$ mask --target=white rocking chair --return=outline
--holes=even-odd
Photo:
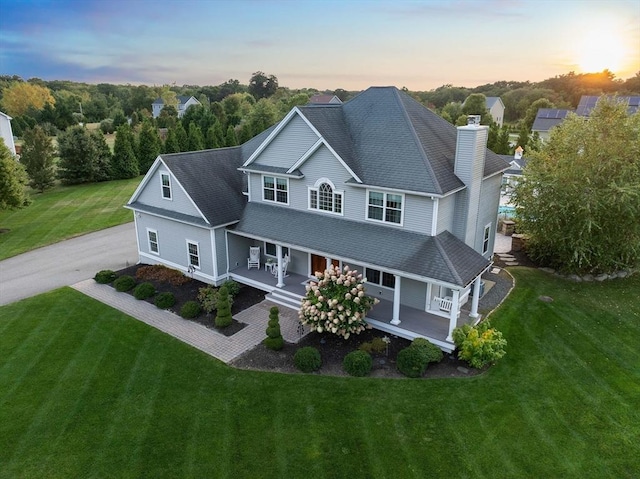
[[[282,266],[282,278],[287,277],[287,268],[290,261],[289,255],[285,255],[283,259]],[[278,267],[276,263],[272,269],[272,273],[277,279],[278,275]]]
[[[248,269],[251,269],[253,267],[260,269],[260,247],[250,247],[250,252],[249,250],[250,255],[248,259],[247,258],[248,264]]]

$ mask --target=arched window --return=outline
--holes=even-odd
[[[309,189],[309,208],[311,209],[325,211],[340,214],[342,214],[342,207],[343,193],[336,191],[334,186],[327,178],[322,178],[316,182],[315,186]]]

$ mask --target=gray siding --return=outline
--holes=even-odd
[[[480,201],[480,206],[478,216],[478,225],[476,235],[476,251],[482,253],[482,248],[484,229],[487,224],[491,224],[490,242],[488,252],[485,256],[489,260],[493,252],[497,222],[497,218],[499,203],[499,197],[501,185],[501,175],[496,175],[483,181],[481,190]]]
[[[260,154],[255,161],[256,164],[278,167],[289,168],[299,160],[304,154],[319,138],[307,124],[299,115],[295,115],[289,122]]]
[[[233,234],[229,233],[227,234],[229,245],[228,244],[229,258],[229,269],[233,270],[240,267],[247,268],[247,260],[249,256],[249,248],[252,246],[261,246],[261,253],[265,253],[262,250],[262,242],[248,238],[246,238]]]
[[[456,195],[450,195],[439,199],[438,212],[437,235],[445,231],[454,231],[454,220],[456,199]]]
[[[298,250],[290,250],[290,263],[288,266],[288,271],[299,274],[307,276],[309,273],[309,254]]]
[[[214,231],[215,239],[216,259],[218,272],[218,276],[226,275],[227,271],[227,264],[226,245],[225,228],[218,228]]]
[[[405,229],[430,235],[431,231],[433,215],[433,201],[427,197],[405,194],[404,217],[404,221],[403,225]]]
[[[409,278],[401,278],[401,304],[414,308],[422,310],[425,310],[426,298],[426,284]]]
[[[193,216],[201,216],[182,188],[178,184],[174,176],[160,163],[157,168],[152,172],[148,173],[149,178],[144,188],[140,193],[137,200],[144,204],[173,211]],[[172,200],[162,199],[161,181],[160,172],[169,173],[171,184]]]
[[[138,239],[140,247],[140,262],[148,264],[163,264],[186,273],[188,266],[187,239],[199,244],[200,269],[194,273],[194,277],[203,281],[212,282],[214,277],[213,266],[213,253],[211,249],[211,230],[184,224],[147,214],[141,213],[136,222]],[[157,231],[158,238],[159,254],[157,255],[150,252],[147,234],[147,228]]]

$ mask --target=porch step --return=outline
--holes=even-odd
[[[300,307],[301,301],[303,297],[294,293],[292,293],[282,289],[276,288],[265,296],[265,299],[286,307],[297,311]]]

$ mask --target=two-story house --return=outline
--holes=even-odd
[[[4,113],[0,111],[0,138],[4,138],[4,143],[13,155],[16,155],[16,151],[12,129],[11,124],[11,117]]]
[[[190,106],[201,105],[201,104],[195,97],[191,96],[176,96],[177,104],[178,119],[182,117]],[[152,114],[153,118],[158,118],[161,112],[165,105],[163,98],[157,98],[152,104]]]
[[[331,264],[358,270],[368,279],[367,293],[381,299],[366,318],[373,327],[407,338],[425,337],[449,352],[454,348],[451,333],[458,324],[477,321],[481,276],[491,265],[502,174],[510,165],[486,148],[488,129],[474,117],[469,125],[457,128],[394,87],[372,87],[345,103],[294,107],[282,121],[241,146],[159,156],[126,206],[134,211],[140,262],[165,265],[182,270],[207,283],[218,284],[229,278],[265,290],[273,301],[298,309],[308,280]],[[247,262],[251,248],[259,248],[259,265]]]

